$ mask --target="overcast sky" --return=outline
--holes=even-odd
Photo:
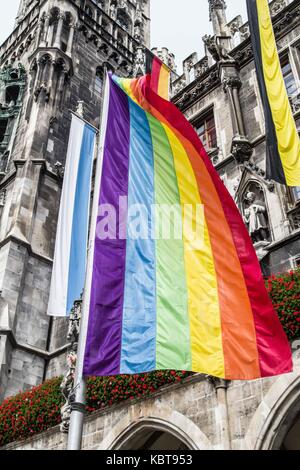
[[[211,32],[211,23],[209,23],[208,6],[208,0],[150,0],[152,9],[152,47],[156,46],[160,47],[165,46],[176,55],[176,62],[180,67],[181,61],[193,52],[199,52],[199,59],[203,53],[202,36],[207,33]],[[0,42],[1,44],[12,31],[19,3],[19,0],[2,0],[0,22]],[[227,0],[227,17],[228,21],[232,19],[239,14],[242,14],[244,21],[246,21],[246,0]]]

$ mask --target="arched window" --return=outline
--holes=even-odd
[[[125,45],[125,38],[123,34],[119,32],[118,33],[117,38],[117,42],[122,45]]]
[[[85,10],[86,15],[90,17],[91,18],[93,18],[93,12],[91,8],[92,7],[87,6],[86,5]]]
[[[19,96],[20,88],[18,85],[11,85],[6,88],[6,101],[8,104],[12,102],[15,104],[17,101]]]
[[[120,9],[118,9],[117,16],[117,21],[126,31],[131,32],[132,28],[132,22],[130,17],[124,10]]]

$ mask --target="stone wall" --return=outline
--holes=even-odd
[[[89,415],[85,420],[83,436],[83,449],[90,450],[118,449],[131,436],[149,426],[155,429],[164,429],[186,443],[189,448],[202,450],[239,449],[280,448],[285,432],[297,415],[299,406],[300,390],[300,348],[294,354],[294,372],[277,378],[270,378],[248,382],[230,382],[227,391],[227,399],[223,400],[218,388],[218,383],[213,383],[203,376],[199,375],[186,379],[180,384],[163,387],[149,398],[126,402]],[[59,432],[57,427],[23,442],[10,444],[4,449],[44,449],[62,450],[66,448],[67,438]]]

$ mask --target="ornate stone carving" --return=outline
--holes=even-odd
[[[252,48],[251,44],[248,44],[244,49],[240,50],[237,51],[233,56],[238,65],[241,66],[245,63],[253,58],[253,55]]]
[[[241,80],[239,76],[231,76],[229,77],[225,77],[223,81],[223,88],[226,93],[228,88],[227,87],[240,89],[242,84]]]
[[[205,80],[201,81],[195,81],[196,84],[193,89],[186,92],[179,96],[178,100],[175,100],[175,103],[181,110],[185,108],[196,99],[199,99],[203,94],[207,92],[215,86],[220,84],[220,80],[218,72],[216,68],[212,68],[211,71]]]
[[[127,9],[127,5],[126,0],[118,0],[118,8],[126,10]]]
[[[240,33],[242,42],[250,37],[250,28],[249,23],[247,23],[240,27]]]
[[[2,209],[5,205],[6,201],[6,189],[2,189],[0,192],[0,209],[2,206]]]
[[[224,46],[220,41],[218,41],[216,36],[206,35],[203,37],[203,41],[207,49],[213,58],[216,62],[220,62],[222,60],[233,60],[232,56],[229,53]]]
[[[110,6],[110,17],[114,20],[116,20],[117,14],[117,9],[116,4],[112,2]]]
[[[72,66],[71,59],[67,57],[58,50],[50,50],[46,52],[42,49],[40,52],[39,49],[33,58],[30,70],[32,73],[32,82],[30,86],[32,90],[31,94],[36,102],[44,103],[48,103],[51,101],[53,108],[54,116],[56,111],[62,109],[64,94],[64,90],[69,77],[72,72]]]
[[[298,205],[288,213],[288,217],[289,219],[290,225],[293,231],[299,230],[300,228],[300,205]]]
[[[225,1],[226,0],[209,0],[209,13],[210,17],[209,18],[213,23],[214,34],[219,35],[225,32],[226,32],[227,26],[226,16],[225,11],[227,7]]]
[[[140,25],[135,25],[134,28],[134,39],[139,43],[143,42],[142,41],[142,29]]]
[[[142,26],[143,22],[143,15],[142,8],[140,4],[141,3],[137,3],[136,11],[135,12],[135,16],[134,25],[137,26],[137,25]]]
[[[300,93],[299,95],[292,97],[289,98],[293,114],[299,111],[300,109]]]
[[[17,67],[11,65],[7,65],[0,69],[0,114],[2,129],[0,144],[0,172],[4,174],[7,169],[10,152],[10,145],[19,113],[21,109],[24,91],[26,83],[26,73],[23,66],[20,62]]]
[[[209,69],[209,63],[208,58],[206,55],[204,58],[195,65],[195,75],[196,77],[200,77],[202,75]]]
[[[271,15],[274,16],[278,14],[281,11],[287,6],[287,4],[286,0],[276,0],[275,2],[271,2],[270,7]]]
[[[274,191],[275,187],[274,183],[271,181],[269,181],[265,180],[266,175],[265,171],[257,166],[254,162],[250,161],[245,161],[243,164],[244,168],[254,175],[258,176],[261,180],[264,180],[264,183],[269,191],[272,192]]]
[[[141,76],[145,74],[146,70],[146,60],[145,51],[143,47],[137,47],[135,52],[133,69],[133,73],[135,77]]]
[[[61,410],[62,422],[60,426],[61,433],[68,433],[72,407],[75,397],[74,383],[76,366],[79,331],[81,315],[81,310],[82,300],[75,302],[70,315],[68,332],[67,335],[67,340],[71,342],[71,347],[67,357],[68,370],[60,386],[61,391],[66,401]]]
[[[251,145],[249,141],[245,138],[244,139],[236,138],[237,139],[233,139],[232,145],[231,152],[235,159],[238,163],[243,163],[250,160],[251,157],[253,153],[253,150]]]
[[[229,384],[229,381],[211,376],[210,375],[206,375],[206,378],[211,385],[217,390],[221,388],[223,389],[227,389]]]
[[[227,25],[229,29],[230,33],[232,37],[237,33],[241,34],[240,33],[240,29],[243,25],[242,18],[240,15],[235,18]]]
[[[76,115],[77,113],[79,116],[83,118],[84,116],[84,101],[80,100],[77,103]]]
[[[173,82],[173,96],[174,96],[180,92],[186,85],[186,81],[184,77],[182,77]]]
[[[268,217],[267,209],[265,204],[263,190],[259,184],[251,183],[248,188],[244,194],[243,201],[243,218],[248,230],[254,244],[262,242],[269,242],[270,236]]]
[[[300,13],[300,7],[298,7],[293,9],[293,11],[289,11],[280,18],[278,22],[277,21],[273,27],[273,28],[276,35],[279,35],[286,27],[291,25],[294,21],[299,19]]]

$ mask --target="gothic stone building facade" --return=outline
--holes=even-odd
[[[75,111],[79,102],[83,102],[85,119],[98,127],[102,95],[103,71],[107,66],[124,77],[143,72],[144,58],[141,45],[150,46],[150,0],[22,0],[14,30],[0,50],[0,400],[64,372],[65,368],[67,323],[64,319],[48,319],[46,314],[57,220],[70,122],[70,110]],[[227,22],[225,0],[208,0],[214,34],[203,38],[206,54],[200,61],[194,53],[183,62],[183,75],[173,75],[172,99],[195,127],[221,177],[239,208],[248,227],[265,275],[290,269],[300,265],[300,189],[281,186],[265,179],[265,127],[249,36],[249,29],[240,16]],[[300,448],[300,358],[297,341],[293,346],[296,370],[287,376],[250,382],[227,383],[197,375],[179,384],[162,389],[150,398],[122,404],[91,415],[85,420],[83,446],[87,449],[232,449],[248,448],[259,449]],[[300,0],[273,0],[270,5],[286,85],[297,125],[300,130]],[[13,444],[7,448],[63,449],[66,445],[66,437],[55,428],[26,442]],[[154,51],[174,68],[174,57],[166,48]]]

